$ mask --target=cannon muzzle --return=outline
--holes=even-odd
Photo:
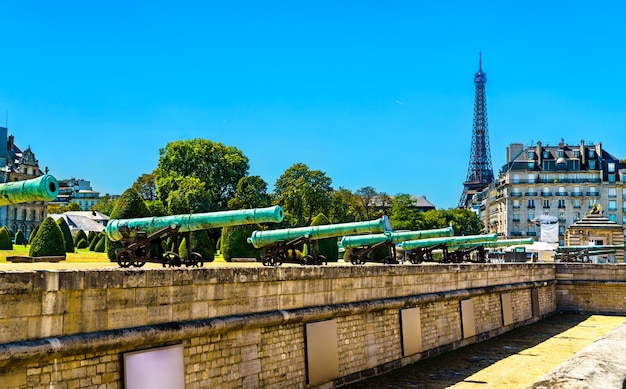
[[[497,233],[492,233],[494,234],[463,236],[445,237],[422,239],[402,242],[398,243],[398,247],[405,250],[410,250],[425,247],[437,246],[443,244],[451,246],[460,244],[490,241],[497,241]]]
[[[203,213],[199,214],[191,214],[157,217],[150,217],[130,219],[111,219],[104,230],[110,240],[114,241],[118,241],[124,238],[132,238],[139,232],[150,234],[168,227],[179,228],[178,232],[185,232],[230,226],[271,222],[281,222],[284,217],[283,209],[279,206],[272,207]]]
[[[350,236],[344,236],[338,243],[339,249],[355,248],[363,246],[371,246],[386,241],[391,243],[428,238],[441,237],[451,237],[453,234],[452,226],[447,228],[411,231],[385,232],[381,234],[358,235]]]
[[[385,217],[369,221],[344,223],[303,227],[292,228],[276,230],[254,231],[247,241],[256,248],[260,248],[273,245],[280,241],[288,241],[302,237],[306,237],[312,240],[316,240],[347,235],[370,233],[380,233],[391,230],[391,226],[387,217]]]
[[[50,173],[36,178],[20,181],[9,182],[0,184],[0,206],[12,204],[23,203],[33,201],[51,201],[57,197],[59,189],[59,185],[56,179]]]

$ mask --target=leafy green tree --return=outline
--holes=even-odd
[[[257,249],[247,242],[247,238],[250,237],[253,231],[261,229],[260,225],[250,224],[252,225],[240,225],[225,227],[222,228],[221,243],[220,247],[224,260],[229,262],[234,258],[254,258],[259,259],[263,249]]]
[[[74,247],[77,247],[78,242],[82,239],[86,240],[87,242],[87,236],[83,230],[81,229],[79,229],[77,233],[74,235],[73,240]]]
[[[155,180],[153,173],[143,174],[133,183],[132,188],[141,196],[144,201],[150,201],[157,200],[157,193]]]
[[[319,253],[325,256],[329,262],[337,262],[338,258],[338,244],[337,246],[338,238],[336,237],[332,237],[328,238],[320,239],[317,242]],[[326,225],[330,224],[329,220],[325,215],[320,213],[313,219],[310,225],[313,226]]]
[[[25,236],[23,231],[20,229],[18,229],[15,235],[15,244],[19,245],[23,245],[26,246],[28,242]]]
[[[65,219],[66,218],[60,217],[56,221],[59,226],[60,227],[64,237],[66,252],[74,253],[74,246],[72,236],[68,225]]]
[[[451,225],[453,228],[455,236],[478,235],[484,230],[484,225],[476,213],[470,210],[455,208],[457,209],[439,210],[431,210],[427,211],[422,214],[423,221],[422,228],[427,229],[445,228]]]
[[[59,226],[52,217],[47,217],[40,226],[37,233],[33,239],[30,246],[29,255],[33,257],[50,256],[65,256],[65,246],[63,234]]]
[[[81,205],[76,202],[70,202],[65,208],[63,212],[72,211],[82,211]]]
[[[153,172],[156,183],[158,196],[163,203],[167,205],[170,192],[178,189],[176,177],[195,177],[205,184],[205,189],[208,193],[210,211],[226,209],[228,201],[233,197],[238,181],[247,174],[249,167],[249,160],[241,151],[235,147],[204,139],[198,138],[190,140],[181,140],[169,143],[161,150],[157,169]]]
[[[96,234],[92,239],[89,244],[89,251],[95,251],[95,247],[98,243],[99,242],[101,237],[102,237],[102,234]]]
[[[0,230],[0,250],[12,250],[13,248],[11,239],[11,235],[9,229],[5,226],[3,226]]]
[[[186,176],[176,178],[177,184],[177,189],[170,191],[166,200],[167,208],[170,214],[174,215],[183,214],[208,212],[210,209],[210,204],[211,200],[203,182],[196,177]]]
[[[228,208],[233,210],[242,209],[248,209],[266,207],[271,205],[271,197],[267,192],[267,184],[260,176],[247,176],[241,178],[238,183],[233,198],[228,201]]]
[[[114,208],[117,201],[117,200],[112,198],[109,196],[104,196],[94,205],[92,206],[91,210],[99,212],[105,215],[110,216]]]
[[[361,200],[358,196],[347,189],[341,188],[332,192],[331,197],[331,201],[329,213],[329,219],[332,224],[367,220],[367,214]]]
[[[407,194],[400,194],[395,196],[389,217],[392,226],[394,230],[417,230],[421,229],[423,225],[422,220],[422,216],[419,211],[412,204],[411,196]]]
[[[293,224],[298,226],[309,225],[315,215],[319,213],[327,214],[329,210],[331,202],[331,195],[333,191],[331,184],[332,180],[319,170],[310,170],[307,165],[301,163],[297,163],[286,170],[277,180],[275,184],[275,198],[278,204],[282,206],[286,214],[290,215]]]
[[[368,220],[373,219],[376,208],[374,205],[374,202],[378,194],[374,188],[370,186],[366,186],[356,191],[356,195],[360,198],[361,203],[366,213],[366,217]]]
[[[144,201],[149,211],[152,216],[164,216],[168,215],[167,209],[165,207],[163,203],[159,200],[147,200],[149,201]]]
[[[131,188],[129,188],[121,195],[111,213],[110,218],[113,219],[125,219],[146,217],[150,216],[150,213],[144,202],[137,192]],[[112,242],[105,235],[106,249],[107,255],[109,259],[114,260],[115,258],[115,249],[123,247],[120,242]],[[97,247],[94,248],[97,252]]]
[[[105,252],[105,251],[107,248],[107,243],[106,243],[108,239],[106,236],[102,236],[98,241],[94,248],[94,251],[97,252]]]

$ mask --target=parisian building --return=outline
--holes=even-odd
[[[626,189],[623,184],[626,173],[626,166],[621,164],[618,158],[603,149],[602,143],[587,143],[583,139],[577,144],[566,144],[562,141],[554,145],[538,143],[530,145],[515,143],[508,145],[506,152],[506,162],[500,171],[496,181],[475,198],[475,205],[479,206],[481,218],[485,224],[487,232],[496,232],[500,238],[534,237],[535,241],[539,239],[539,223],[542,218],[557,219],[558,225],[559,245],[564,245],[564,237],[567,227],[584,218],[587,213],[595,207],[601,207],[603,214],[611,221],[623,226],[626,222]]]
[[[0,147],[0,182],[6,182],[19,181],[36,178],[46,173],[40,169],[38,161],[29,146],[23,152],[15,143],[14,135],[7,136],[7,128],[0,126],[0,145],[4,144],[7,147]],[[0,226],[7,226],[14,234],[20,228],[28,239],[34,227],[40,225],[47,216],[47,202],[43,201],[36,201],[27,203],[11,204],[0,207]]]

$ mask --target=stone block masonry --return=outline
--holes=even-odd
[[[0,272],[0,380],[5,388],[49,388],[53,382],[57,388],[124,388],[123,354],[128,352],[176,344],[183,344],[185,388],[230,388],[335,387],[396,368],[427,357],[491,337],[557,312],[558,307],[570,307],[587,299],[587,291],[577,294],[578,287],[590,282],[594,271],[601,275],[603,285],[626,273],[591,264],[578,272],[551,264],[466,264],[456,265],[266,267],[177,269],[128,269],[45,272]],[[312,362],[306,358],[307,343],[316,340],[305,337],[305,324],[335,319],[339,375],[323,382],[311,382],[308,373]],[[421,352],[404,356],[400,310],[419,306]],[[460,300],[472,300],[475,336],[463,337]],[[504,326],[500,295],[509,293],[514,323]],[[615,298],[626,297],[626,288],[618,283]],[[579,286],[577,274],[587,274]]]

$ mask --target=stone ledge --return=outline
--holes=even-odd
[[[43,256],[39,257],[21,256],[7,256],[6,258],[8,262],[17,263],[23,263],[46,262],[58,262],[63,261],[67,258],[64,256]]]

